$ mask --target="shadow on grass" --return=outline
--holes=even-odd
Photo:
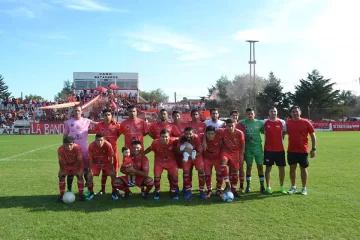
[[[275,198],[283,196],[286,197],[286,195],[279,194],[265,195],[255,192],[247,194],[242,194],[240,199],[234,199],[233,203],[224,203],[220,197],[214,196],[206,200],[200,199],[198,191],[194,191],[192,198],[188,200],[184,200],[184,196],[180,193],[179,200],[174,200],[170,198],[169,192],[161,192],[160,199],[155,201],[153,198],[153,194],[150,194],[148,199],[143,199],[139,193],[136,193],[127,199],[123,199],[120,195],[117,201],[112,200],[111,195],[108,194],[97,196],[91,201],[81,201],[77,200],[71,204],[67,204],[56,202],[58,195],[43,195],[21,196],[12,196],[0,197],[0,209],[11,208],[25,208],[30,210],[30,212],[63,211],[90,212],[96,212],[109,211],[118,208],[149,208],[169,206],[182,206],[191,207],[219,204],[240,204],[247,203],[268,198]]]

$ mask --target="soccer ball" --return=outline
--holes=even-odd
[[[234,196],[232,192],[231,191],[227,191],[229,192],[226,192],[222,194],[222,198],[224,202],[232,202],[234,200]]]
[[[70,192],[66,192],[63,196],[63,202],[67,204],[73,203],[75,201],[75,197],[74,193]]]

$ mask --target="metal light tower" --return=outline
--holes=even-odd
[[[256,82],[255,67],[256,63],[255,56],[255,43],[260,41],[257,40],[247,40],[245,41],[250,43],[250,59],[249,63],[250,71],[249,78],[250,86],[251,86],[253,81],[253,95],[251,92],[251,87],[249,89],[249,106],[252,106],[255,110],[256,108],[256,101],[257,91]],[[252,68],[253,70],[253,74],[252,73]],[[252,74],[253,76],[253,80],[252,78]]]

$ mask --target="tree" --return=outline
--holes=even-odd
[[[287,117],[287,113],[289,106],[289,101],[285,101],[286,97],[286,94],[282,92],[283,88],[281,84],[281,80],[275,76],[273,72],[270,72],[265,86],[263,92],[260,92],[257,97],[257,110],[260,116],[264,117],[268,116],[268,111],[271,106],[276,106],[278,110],[280,116],[284,117],[286,115]]]
[[[339,94],[338,99],[338,103],[341,110],[341,119],[342,119],[347,116],[352,115],[353,111],[353,110],[356,106],[358,102],[358,96],[356,96],[352,91],[346,90],[344,90]]]
[[[73,94],[73,90],[75,89],[75,84],[74,82],[70,82],[70,80],[65,80],[67,81],[64,81],[63,89],[58,93],[54,96],[54,100],[57,101],[57,99],[61,98],[62,99],[66,99]]]
[[[187,97],[183,97],[183,99],[179,102],[184,102],[185,103],[189,102],[189,99]]]
[[[0,97],[1,99],[5,99],[11,95],[11,92],[8,92],[8,87],[5,83],[4,78],[0,73]]]
[[[292,98],[294,104],[300,106],[302,110],[309,109],[308,114],[310,115],[311,110],[311,115],[314,119],[329,118],[329,116],[337,114],[339,110],[337,107],[338,101],[339,90],[334,90],[334,85],[337,83],[332,83],[330,79],[326,79],[322,76],[318,70],[314,70],[310,73],[308,73],[307,79],[301,79],[299,85],[295,86],[295,91]]]
[[[233,80],[229,80],[226,76],[222,76],[221,78],[217,80],[215,85],[210,88],[208,88],[209,92],[209,98],[216,88],[219,92],[214,100],[208,101],[206,103],[206,108],[211,108],[215,107],[219,108],[220,112],[222,116],[228,116],[231,110],[238,110],[243,117],[242,113],[245,113],[245,109],[249,106],[249,94],[254,97],[255,91],[255,87],[254,83],[249,81],[249,74],[244,74],[240,75],[236,75]],[[255,80],[257,92],[261,92],[266,84],[266,80],[262,77],[256,76]]]
[[[28,94],[30,95],[25,95],[24,99],[23,100],[23,101],[28,102],[30,100],[40,100],[44,101],[45,99],[42,97],[34,94],[34,95],[32,94]]]
[[[158,102],[168,102],[169,97],[166,94],[162,89],[158,88],[159,89],[148,91],[140,91],[139,95],[144,99],[149,102],[155,101]]]

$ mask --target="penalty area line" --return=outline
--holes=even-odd
[[[5,158],[1,158],[0,161],[3,161],[15,158],[21,156],[31,153],[44,149],[49,148],[60,144],[57,144],[59,143],[55,144],[54,144],[39,148],[35,149],[19,154],[9,157]]]

